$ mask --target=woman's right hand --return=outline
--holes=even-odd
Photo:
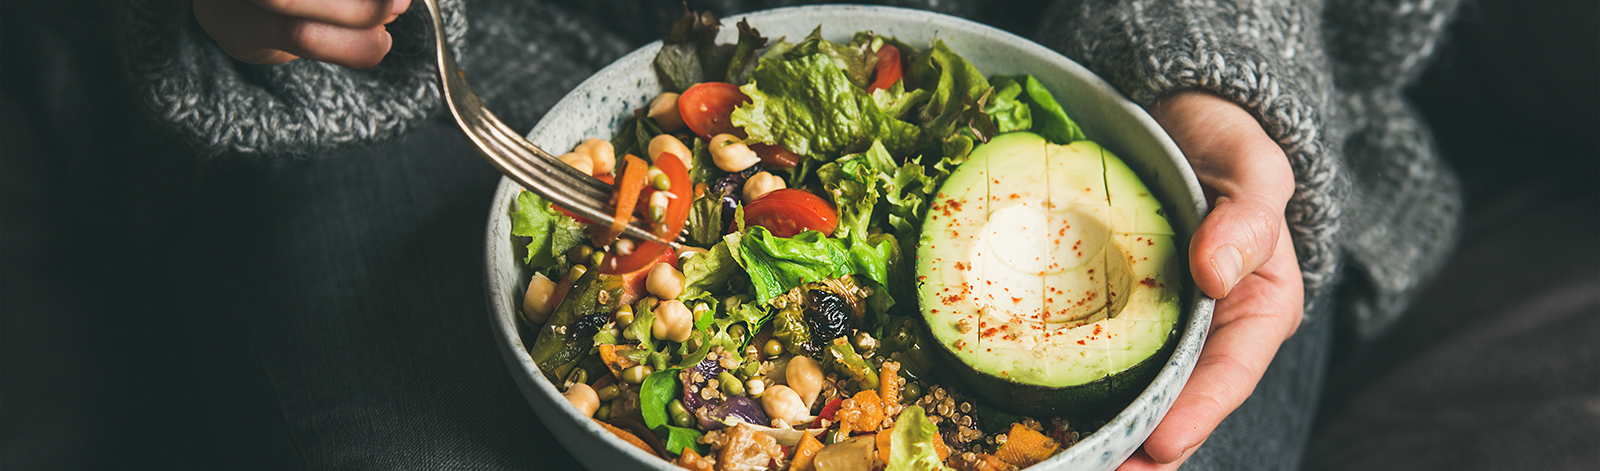
[[[393,21],[409,7],[410,0],[193,0],[193,11],[200,25],[227,54],[241,61],[256,64],[279,64],[302,58],[325,62],[355,69],[366,69],[376,66],[390,50],[392,38],[383,26]]]

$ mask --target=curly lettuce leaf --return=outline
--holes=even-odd
[[[1004,133],[1016,131],[1025,131],[1032,128],[1033,122],[1030,107],[1018,97],[1023,93],[1023,86],[1015,80],[1008,77],[997,77],[993,84],[994,90],[987,103],[983,107],[983,111],[991,118],[997,133]]]
[[[882,191],[879,187],[879,181],[895,173],[896,165],[880,141],[874,141],[867,152],[845,156],[818,168],[816,173],[825,190],[829,193],[840,216],[838,226],[833,233],[833,237],[848,238],[866,234],[871,225],[874,214],[874,208]]]
[[[1019,75],[1015,76],[995,76],[996,88],[1007,82],[1019,84],[1022,92],[1017,97],[1018,101],[1027,105],[1033,120],[1032,127],[1026,128],[1054,143],[1063,145],[1074,141],[1087,139],[1080,127],[1068,117],[1061,106],[1041,83],[1030,75]]]
[[[523,262],[536,270],[545,271],[564,264],[566,252],[587,239],[583,226],[573,219],[555,210],[548,201],[534,193],[527,191],[518,194],[516,210],[511,213],[512,235],[530,238]]]
[[[878,107],[890,116],[903,119],[915,108],[927,102],[931,96],[928,90],[924,89],[905,90],[905,81],[896,82],[888,88],[875,90],[871,95]]]
[[[776,237],[761,226],[751,226],[742,238],[735,258],[748,274],[756,291],[756,299],[765,302],[803,284],[848,275],[862,275],[881,285],[887,285],[891,266],[900,260],[900,248],[892,235],[879,234],[855,243],[845,239],[829,238],[816,231],[805,231],[791,238]]]
[[[686,9],[683,16],[672,24],[660,50],[653,62],[663,87],[673,92],[682,92],[694,84],[711,80],[721,80],[728,68],[728,63],[735,46],[716,44],[715,39],[721,26],[720,20],[711,12],[696,13]]]
[[[936,450],[935,442],[938,432],[937,427],[927,419],[925,412],[920,406],[909,406],[902,411],[896,420],[894,428],[889,431],[891,435],[889,460],[886,464],[886,471],[920,471],[949,469],[942,463]]]
[[[861,88],[853,84],[843,71],[825,54],[810,54],[796,59],[762,61],[741,90],[752,99],[732,112],[731,122],[746,131],[750,141],[783,145],[792,152],[824,161],[832,160],[858,141],[876,138],[895,155],[909,155],[916,143],[920,132],[917,126],[899,119],[879,108],[876,101]]]
[[[729,234],[732,238],[725,238],[705,253],[688,258],[684,263],[685,288],[680,297],[692,299],[708,295],[725,294],[728,280],[743,271],[730,252],[730,247],[736,247],[740,244],[738,234]]]
[[[856,36],[850,43],[841,44],[826,40],[821,37],[821,27],[819,26],[806,37],[782,55],[787,61],[819,53],[831,60],[836,67],[843,71],[852,84],[864,89],[869,85],[879,59],[876,55],[871,36]]]
[[[723,81],[737,85],[742,85],[756,65],[760,49],[767,45],[768,39],[760,34],[758,30],[750,26],[746,19],[741,19],[736,26],[740,35],[728,64],[728,68]]]

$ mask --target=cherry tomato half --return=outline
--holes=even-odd
[[[705,82],[693,86],[680,95],[678,102],[680,113],[686,125],[700,137],[708,139],[718,134],[726,133],[736,135],[742,139],[747,136],[743,131],[731,123],[730,114],[741,104],[751,100],[734,85],[720,82]]]
[[[654,233],[663,238],[673,238],[681,231],[687,219],[692,199],[691,181],[683,159],[671,153],[663,153],[656,159],[655,164],[668,178],[670,185],[668,203],[664,216],[664,224]],[[628,254],[619,254],[614,250],[608,251],[600,264],[599,271],[604,274],[623,274],[636,272],[654,265],[655,261],[671,248],[667,245],[650,239],[650,241],[634,241],[635,247]]]
[[[767,194],[746,205],[744,209],[746,225],[758,225],[764,227],[774,235],[780,237],[791,237],[806,230],[815,230],[829,236],[838,225],[838,216],[836,210],[825,200],[804,190],[789,188],[777,190]]]
[[[785,169],[794,167],[799,164],[803,157],[788,150],[781,145],[773,144],[752,144],[748,147],[755,152],[761,160],[761,162],[769,167],[781,168]]]
[[[875,78],[872,84],[866,89],[870,93],[879,89],[887,89],[902,78],[902,69],[899,50],[893,45],[884,44],[876,53],[879,60],[875,69]]]

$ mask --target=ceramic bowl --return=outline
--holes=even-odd
[[[820,24],[826,38],[845,41],[858,30],[872,30],[923,48],[940,38],[987,75],[1027,73],[1042,81],[1089,137],[1125,159],[1164,204],[1185,248],[1207,207],[1192,171],[1174,144],[1146,112],[1084,67],[1036,43],[998,29],[951,16],[898,8],[859,6],[810,6],[762,11],[725,18],[720,43],[736,41],[734,24],[744,18],[769,38],[800,39]],[[502,178],[490,211],[486,240],[486,278],[488,302],[504,359],[531,406],[562,444],[591,469],[677,469],[670,464],[630,446],[576,411],[538,370],[526,350],[535,338],[521,336],[516,314],[530,271],[520,263],[510,231],[509,212],[520,186]],[[1191,287],[1185,291],[1183,331],[1176,349],[1151,385],[1122,412],[1074,446],[1031,469],[1112,470],[1135,451],[1168,410],[1192,371],[1211,319],[1212,301]],[[643,107],[661,91],[650,63],[661,45],[657,41],[627,55],[585,81],[555,105],[527,137],[546,150],[569,149],[588,137],[610,137],[618,131],[633,109]]]

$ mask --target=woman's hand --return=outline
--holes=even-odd
[[[1171,410],[1136,454],[1121,466],[1120,470],[1175,469],[1189,458],[1227,415],[1248,398],[1282,343],[1296,331],[1303,314],[1303,283],[1283,212],[1294,189],[1293,175],[1283,151],[1248,112],[1227,100],[1206,92],[1182,91],[1159,101],[1149,110],[1187,157],[1213,207],[1191,240],[1189,265],[1199,289],[1217,300],[1211,330],[1193,373]]]
[[[256,64],[279,64],[302,58],[326,62],[355,69],[366,69],[376,66],[390,49],[393,40],[384,26],[395,19],[409,7],[410,0],[193,0],[193,11],[198,22],[226,53],[241,61]]]

